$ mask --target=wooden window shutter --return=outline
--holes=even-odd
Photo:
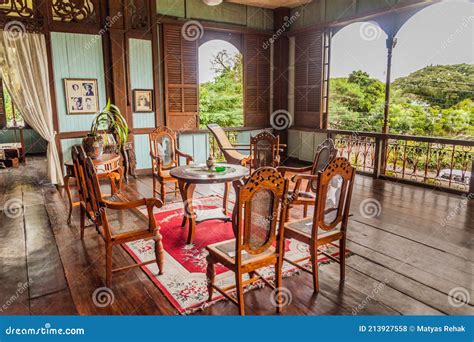
[[[198,111],[198,45],[197,41],[189,41],[183,38],[181,31],[182,26],[173,24],[164,24],[163,27],[165,92],[166,112],[166,122],[167,126],[174,130],[187,130],[197,128],[199,124]]]
[[[322,122],[321,99],[323,59],[323,35],[322,31],[312,31],[296,36],[295,42],[295,120],[294,125],[316,128],[322,128]]]
[[[270,47],[263,48],[268,45],[269,36],[249,34],[244,36],[244,57],[243,61],[244,67],[244,125],[248,127],[265,126],[269,126],[270,110],[270,70],[271,66],[270,55]]]

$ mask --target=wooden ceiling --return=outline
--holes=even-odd
[[[247,5],[257,7],[268,8],[273,9],[281,7],[286,7],[293,8],[305,4],[312,2],[312,0],[223,0],[226,2]]]

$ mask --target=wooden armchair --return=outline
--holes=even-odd
[[[317,184],[317,194],[315,200],[315,208],[313,217],[296,220],[290,220],[284,225],[285,229],[285,238],[292,238],[309,245],[310,252],[310,256],[299,260],[284,260],[303,270],[312,274],[313,278],[313,284],[315,293],[319,291],[318,267],[318,255],[322,254],[330,259],[340,263],[340,279],[343,284],[345,275],[345,258],[346,236],[352,192],[355,174],[355,168],[351,166],[347,159],[340,157],[334,160],[325,170],[318,173],[318,175],[311,176]],[[337,241],[339,242],[339,258],[336,258],[319,248]],[[311,271],[299,264],[308,259],[311,259]]]
[[[271,133],[267,131],[264,131],[251,138],[250,143],[250,155],[245,159],[243,163],[249,166],[251,172],[261,167],[267,167],[265,166],[275,167],[279,166],[280,162],[280,153],[286,145],[280,144],[279,140],[279,136],[276,136]]]
[[[291,179],[294,183],[294,187],[289,192],[289,196],[292,198],[291,205],[286,207],[288,211],[286,217],[290,219],[290,209],[296,205],[303,205],[303,216],[307,217],[308,206],[313,206],[314,204],[316,193],[317,176],[320,171],[322,171],[333,161],[337,154],[337,150],[332,139],[327,139],[318,146],[312,165],[300,168],[281,166],[283,167],[277,167],[284,177],[291,173]],[[302,182],[306,180],[306,185],[303,189]]]
[[[178,190],[178,181],[170,175],[170,170],[178,166],[179,164],[179,157],[185,158],[188,166],[192,160],[193,162],[193,157],[181,151],[177,148],[177,140],[176,133],[172,130],[166,127],[159,127],[149,134],[150,148],[150,154],[152,163],[153,181],[153,197],[157,192],[157,183],[160,183],[160,191],[161,201],[165,204],[166,193],[166,189],[165,185],[168,183],[173,183],[175,187],[175,196]]]
[[[283,238],[284,228],[282,224],[285,220],[284,216],[286,211],[279,209],[284,206],[288,183],[274,168],[268,167],[256,170],[245,183],[235,184],[237,195],[237,202],[234,208],[232,222],[236,239],[221,242],[207,246],[207,272],[209,299],[211,301],[214,288],[239,307],[239,314],[244,316],[244,286],[260,280],[264,282],[274,289],[281,287],[282,274]],[[214,285],[215,273],[214,266],[218,262],[235,273],[236,285],[223,288]],[[275,266],[275,287],[271,284],[258,273],[258,269],[271,265]],[[277,295],[277,311],[281,311],[280,295]],[[235,289],[237,300],[230,296],[228,292]],[[249,279],[244,280],[243,275],[249,273]]]
[[[224,130],[217,124],[208,124],[207,126],[210,131],[214,136],[228,164],[232,164],[243,165],[248,157],[248,156],[241,153],[238,151],[249,151],[250,145],[248,144],[231,144]]]
[[[129,201],[118,194],[106,199],[102,195],[96,169],[91,159],[87,157],[85,171],[85,180],[92,211],[96,218],[95,223],[98,230],[105,243],[106,255],[106,287],[111,286],[113,272],[129,270],[130,268],[143,266],[155,262],[157,263],[159,270],[159,274],[163,273],[164,252],[163,248],[161,235],[155,221],[153,209],[162,207],[162,203],[159,199],[151,198],[145,198],[137,200]],[[149,239],[152,238],[155,240],[155,251],[156,259],[115,269],[112,268],[112,257],[113,247],[127,242],[142,239]],[[143,217],[137,208],[145,206],[147,210],[148,220],[148,226],[137,226],[137,221],[145,223],[147,221],[134,219]],[[117,219],[109,219],[110,214],[109,210],[118,211],[129,210],[129,215],[119,215]],[[136,215],[130,220],[130,215]]]
[[[77,183],[77,188],[79,196],[79,205],[81,209],[80,225],[81,229],[81,239],[83,238],[84,234],[86,216],[90,220],[97,226],[96,222],[98,218],[95,214],[98,209],[94,207],[95,203],[91,201],[91,198],[87,188],[85,170],[87,157],[82,145],[74,145],[71,149],[71,153],[74,177]],[[120,162],[120,157],[118,156],[110,159],[106,162],[101,163],[100,167],[103,172],[96,174],[99,180],[108,178],[110,182],[111,194],[108,196],[113,196],[121,189],[122,183],[122,172],[120,172],[120,168],[116,171],[111,172],[107,170],[113,169],[115,170]],[[70,220],[72,207],[71,205],[69,214],[68,223],[70,223]]]

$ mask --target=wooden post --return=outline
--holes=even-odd
[[[393,49],[396,44],[396,40],[391,32],[386,41],[387,51],[387,63],[386,76],[385,91],[384,114],[384,120],[382,132],[383,134],[387,134],[389,130],[388,120],[390,108],[390,97],[391,75],[392,57]],[[387,154],[388,142],[387,138],[380,141],[382,157]],[[384,173],[386,167],[385,162],[385,158],[381,158],[381,163],[380,163],[376,178],[380,177],[380,173]],[[374,177],[375,175],[375,167],[374,169]]]
[[[473,197],[474,195],[474,179],[473,175],[474,171],[474,158],[472,161],[471,174],[469,188],[469,192],[470,196],[469,197],[470,199],[474,199]]]
[[[383,138],[377,137],[376,139],[375,137],[374,158],[374,165],[373,178],[376,179],[380,178],[380,176],[383,172],[384,168],[383,167],[385,159],[384,156],[384,148],[386,145],[387,140]]]

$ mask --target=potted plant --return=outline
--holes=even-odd
[[[111,103],[109,99],[106,105],[102,110],[102,111],[95,116],[92,122],[90,133],[83,139],[82,144],[87,155],[93,159],[98,159],[102,155],[104,146],[104,133],[109,132],[113,133],[116,138],[117,143],[120,148],[127,142],[129,131],[128,125],[125,119],[122,115],[119,108]]]

